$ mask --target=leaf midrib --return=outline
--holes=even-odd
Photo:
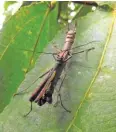
[[[116,19],[116,15],[114,13],[113,18],[113,19],[110,26],[108,35],[106,41],[104,48],[102,53],[101,58],[99,62],[99,64],[97,68],[96,72],[93,77],[92,81],[91,81],[89,86],[82,100],[79,105],[79,107],[77,107],[76,113],[74,117],[68,127],[66,131],[67,132],[68,132],[71,127],[74,123],[74,122],[77,117],[79,111],[84,103],[84,101],[85,101],[87,96],[95,81],[101,69],[101,67],[103,63],[106,51],[111,37],[113,30],[114,24]]]

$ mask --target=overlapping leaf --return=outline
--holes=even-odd
[[[45,3],[41,2],[38,3],[34,2],[31,5],[20,8],[20,9],[17,13],[4,23],[4,25],[0,33],[0,111],[2,111],[5,105],[6,106],[7,105],[12,95],[16,90],[19,85],[24,78],[25,74],[25,71],[29,68],[32,63],[33,66],[31,59],[30,61],[30,57],[33,61],[34,62],[37,58],[34,53],[32,57],[32,52],[24,51],[27,50],[31,50],[33,51],[33,49],[37,51],[40,50],[41,52],[46,45],[55,35],[58,30],[57,19],[57,5],[51,12],[51,10]],[[35,45],[35,44],[36,42],[39,42]]]
[[[115,20],[115,16],[112,12],[110,13],[105,12],[97,10],[94,12],[90,13],[86,16],[78,20],[76,40],[75,41],[75,46],[87,43],[95,40],[100,42],[93,43],[80,49],[80,50],[84,50],[95,46],[95,50],[88,52],[88,59],[89,60],[85,59],[85,54],[82,54],[73,56],[68,65],[69,69],[61,91],[62,100],[65,106],[73,112],[68,113],[59,105],[55,108],[51,105],[46,104],[42,107],[38,107],[35,103],[32,112],[28,117],[24,118],[23,115],[27,113],[30,107],[30,104],[28,100],[30,96],[32,91],[37,87],[42,79],[37,81],[36,83],[32,85],[28,92],[23,95],[18,96],[12,99],[11,103],[6,107],[4,111],[0,116],[0,131],[5,132],[26,132],[24,131],[33,132],[37,131],[52,132],[62,132],[66,131],[75,132],[79,131],[80,132],[84,131],[85,132],[101,132],[110,131],[114,132],[116,123],[115,118],[115,82],[116,78],[115,73],[116,64],[115,59],[115,45],[114,40],[115,28],[114,24]],[[50,55],[42,55],[40,59],[36,64],[33,70],[28,73],[23,83],[19,86],[19,91],[22,90],[31,85],[31,84],[37,77],[50,68],[56,63]],[[62,47],[64,42],[65,30],[58,33],[55,39],[54,39],[59,46]],[[51,45],[44,51],[51,52]],[[55,104],[57,92],[54,95],[54,102]],[[75,52],[79,51],[79,49],[76,49]]]

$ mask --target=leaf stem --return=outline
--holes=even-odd
[[[40,37],[41,33],[46,22],[46,20],[50,12],[53,8],[52,2],[51,4],[47,10],[44,16],[43,21],[40,27],[40,28],[37,39],[34,46],[32,55],[30,59],[29,65],[26,72],[27,73],[33,61],[33,58],[35,54],[37,46],[38,46],[38,44]]]

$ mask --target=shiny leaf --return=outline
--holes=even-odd
[[[35,51],[42,51],[49,41],[51,41],[57,32],[58,31],[57,16],[57,10],[58,12],[57,6],[53,9],[49,8],[45,3],[41,2],[38,3],[34,2],[29,6],[26,6],[21,8],[18,12],[5,22],[3,27],[0,33],[0,78],[0,112],[2,111],[5,106],[9,103],[10,99],[17,88],[24,79],[25,77],[25,72],[34,66],[34,63],[38,56],[34,54],[34,52]],[[29,52],[28,50],[29,50],[33,51],[33,52]]]
[[[97,9],[96,11],[88,14],[88,15],[78,19],[77,27],[77,31],[74,47],[80,45],[85,44],[91,41],[98,41],[87,45],[86,45],[72,52],[76,52],[88,49],[94,47],[95,49],[88,52],[88,57],[86,53],[78,54],[73,56],[68,63],[67,68],[67,75],[62,87],[61,92],[62,101],[66,108],[70,109],[72,113],[68,113],[61,107],[60,103],[57,107],[53,107],[53,105],[46,104],[40,108],[37,104],[33,104],[33,111],[26,117],[23,116],[28,112],[30,108],[30,104],[28,100],[35,88],[39,86],[40,82],[42,82],[43,78],[38,80],[35,84],[31,85],[34,80],[43,73],[55,65],[55,62],[52,56],[44,54],[40,57],[39,61],[37,61],[35,67],[27,75],[24,81],[20,86],[18,90],[19,91],[23,90],[29,86],[32,87],[26,91],[28,92],[22,95],[16,96],[12,99],[10,104],[5,108],[3,112],[0,116],[0,131],[5,132],[26,132],[24,131],[33,132],[37,131],[44,132],[60,132],[64,131],[71,132],[99,132],[103,132],[107,131],[111,132],[115,132],[116,121],[115,118],[115,107],[116,103],[115,99],[116,89],[115,91],[116,74],[115,76],[116,66],[115,51],[116,47],[115,42],[115,34],[116,30],[115,23],[116,15],[112,12],[106,12]],[[65,36],[66,30],[62,29],[57,35],[54,39],[59,48],[63,47]],[[49,52],[53,51],[50,44],[45,50],[45,52]],[[53,104],[56,102],[57,94],[56,90],[53,97],[54,99]],[[57,90],[59,83],[56,88]]]

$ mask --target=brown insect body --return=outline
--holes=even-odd
[[[65,62],[68,57],[70,53],[69,53],[72,45],[74,42],[74,40],[76,32],[72,30],[69,30],[67,33],[64,46],[62,51],[58,54],[57,55],[56,59],[58,63],[56,65],[54,69],[53,67],[53,71],[56,71],[56,74],[55,76],[54,74],[54,77],[51,78],[53,79],[49,78],[53,75],[53,73],[50,71],[45,79],[40,86],[36,89],[32,95],[29,100],[32,102],[34,102],[32,101],[38,102],[40,98],[44,97],[47,89],[50,89],[50,86],[54,84],[50,83],[55,79],[56,80],[55,78],[56,75],[58,76],[60,76],[60,75],[57,75],[57,73],[57,72],[60,68],[58,67],[61,67],[61,65]],[[64,67],[65,66],[62,66],[61,70],[61,73],[62,71]],[[46,83],[49,82],[49,83],[47,86]],[[47,87],[48,85],[49,87],[49,88]]]
[[[44,80],[36,90],[34,91],[29,99],[29,101],[33,102],[41,91],[49,78],[50,74],[49,72],[48,74]]]
[[[64,45],[63,50],[57,55],[57,59],[60,60],[61,60],[65,61],[69,55],[69,53],[73,43],[74,43],[75,36],[76,32],[72,30],[69,30],[67,33]]]
[[[42,75],[44,75],[47,74],[44,80],[41,84],[32,94],[29,100],[31,103],[31,105],[33,101],[39,105],[40,106],[41,106],[47,102],[50,104],[52,103],[52,95],[54,91],[54,89],[59,79],[66,64],[66,61],[71,57],[70,52],[72,45],[74,42],[76,32],[72,30],[69,30],[67,33],[65,40],[64,46],[62,50],[57,54],[55,58],[56,58],[57,63],[55,64],[54,68],[53,68],[46,73]],[[27,116],[32,110],[32,104],[31,106],[31,110],[25,115]],[[65,110],[67,109],[62,105]],[[69,112],[68,109],[67,111]]]

